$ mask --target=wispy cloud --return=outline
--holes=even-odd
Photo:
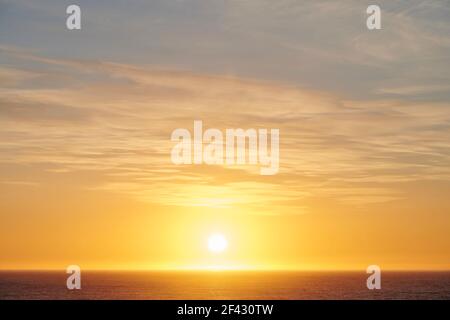
[[[388,201],[402,197],[401,182],[429,179],[449,181],[450,177],[450,127],[449,104],[440,102],[406,102],[398,99],[366,100],[350,100],[338,95],[312,90],[307,90],[283,83],[264,81],[111,62],[48,58],[21,50],[9,51],[3,48],[5,53],[22,62],[0,68],[1,86],[0,131],[0,164],[5,165],[31,165],[55,172],[94,171],[101,175],[91,188],[126,194],[141,200],[165,205],[222,207],[245,206],[263,214],[268,204],[284,213],[303,213],[309,211],[303,202],[312,197],[327,197],[348,203],[359,204]],[[195,119],[201,119],[206,127],[224,128],[281,128],[281,169],[279,174],[269,178],[260,176],[256,167],[174,166],[170,160],[170,134],[173,129],[183,127],[190,129]],[[40,87],[29,80],[40,78]],[[70,85],[60,86],[66,78]],[[25,63],[31,61],[36,65],[30,66]]]

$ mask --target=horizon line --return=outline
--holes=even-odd
[[[82,270],[82,272],[361,272],[366,273],[366,269],[358,269],[354,268],[344,269],[304,269],[300,268],[296,269],[292,268],[87,268]],[[450,268],[419,268],[415,269],[407,268],[386,268],[381,270],[384,272],[450,272]],[[0,268],[0,272],[54,272],[59,271],[66,272],[67,268]]]

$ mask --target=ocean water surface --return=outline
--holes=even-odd
[[[0,299],[163,299],[304,299],[450,299],[450,272],[382,272],[382,290],[368,290],[366,286],[367,274],[358,272],[289,272],[223,271],[203,271],[199,272],[189,271],[146,272],[136,271],[88,271],[82,273],[80,290],[67,290],[66,280],[69,275],[64,272],[50,271],[0,271]]]

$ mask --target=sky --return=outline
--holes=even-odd
[[[211,267],[263,269],[364,269],[372,263],[388,269],[450,269],[450,1],[376,1],[382,11],[382,30],[367,30],[366,23],[368,1],[319,1],[269,0],[103,1],[76,1],[82,12],[82,30],[66,30],[66,7],[74,1],[0,1],[0,269],[61,269],[73,263],[87,269],[174,269]],[[277,175],[260,176],[258,166],[174,165],[170,159],[172,131],[181,127],[193,131],[193,120],[202,120],[204,128],[280,129],[280,169]],[[207,251],[208,235],[221,232],[229,242],[227,250],[219,254]]]

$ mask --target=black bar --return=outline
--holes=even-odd
[[[398,316],[402,319],[411,316],[418,318],[428,318],[440,314],[442,318],[449,310],[449,301],[412,301],[396,300],[388,301],[372,300],[368,301],[330,300],[321,301],[311,300],[302,301],[270,300],[197,300],[133,301],[129,300],[113,301],[100,300],[94,301],[79,300],[73,301],[22,301],[0,301],[0,309],[3,314],[10,312],[15,316],[38,315],[63,319],[67,316],[82,318],[87,316],[103,318],[111,316],[119,318],[158,319],[312,319],[325,317],[330,319],[343,317],[356,319],[377,318],[382,319],[386,317]],[[268,306],[272,306],[270,313],[269,310]],[[253,311],[250,315],[249,307]],[[206,314],[207,307],[210,312]],[[196,314],[184,314],[191,312]],[[265,308],[255,306],[266,306]]]

